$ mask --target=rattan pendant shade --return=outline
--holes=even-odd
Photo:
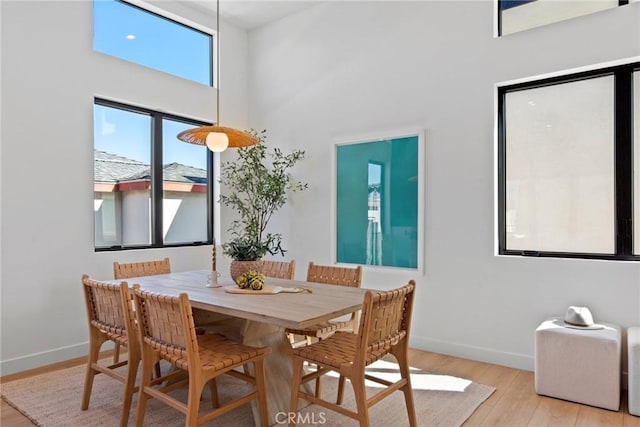
[[[226,134],[229,140],[229,148],[239,148],[251,146],[256,144],[255,138],[247,132],[232,128],[217,126],[204,126],[185,130],[176,135],[178,139],[184,142],[199,145],[206,145],[206,141],[208,134],[213,132]]]
[[[220,122],[220,20],[219,5],[220,1],[216,0],[216,17],[217,27],[216,42],[217,46],[216,53],[217,80],[216,102],[217,106],[216,111],[216,126],[205,126],[184,130],[176,136],[181,141],[193,144],[208,146],[209,149],[215,152],[219,152],[223,151],[227,148],[240,148],[254,145],[258,142],[252,135],[247,132],[233,128],[217,126]],[[219,134],[223,134],[227,137],[221,139]],[[211,138],[216,134],[216,138]],[[226,144],[228,138],[228,147]]]

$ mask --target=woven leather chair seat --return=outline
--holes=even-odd
[[[306,346],[295,350],[297,356],[301,357],[308,361],[326,367],[330,367],[339,372],[350,372],[357,350],[357,334],[339,331],[326,339],[318,342],[310,346]],[[378,360],[389,353],[389,347],[384,346],[367,351],[364,362],[368,365]]]
[[[269,348],[260,348],[248,346],[242,344],[228,339],[222,335],[218,334],[197,335],[198,349],[198,355],[200,360],[201,368],[204,373],[209,373],[209,371],[219,371],[243,365],[252,359],[269,353]],[[166,352],[163,356],[164,359],[175,365],[179,368],[185,370],[189,370],[189,362],[186,351],[182,351],[178,350],[174,352],[167,347]],[[152,339],[145,339],[146,342],[155,347],[163,345],[163,343]]]
[[[327,321],[308,327],[304,329],[287,329],[286,332],[290,334],[299,335],[309,336],[313,337],[322,338],[331,334],[334,332],[347,329],[352,329],[355,323],[351,320],[346,321]]]

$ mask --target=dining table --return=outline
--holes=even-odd
[[[360,310],[366,289],[322,284],[296,280],[281,279],[266,277],[265,290],[251,293],[237,293],[239,288],[231,278],[222,276],[218,278],[216,287],[210,287],[212,271],[206,269],[130,278],[126,279],[129,286],[139,284],[142,289],[166,295],[176,296],[183,292],[187,294],[192,307],[202,310],[240,319],[239,338],[246,345],[270,347],[272,351],[265,359],[265,378],[270,425],[281,423],[288,413],[291,395],[292,366],[288,355],[291,345],[285,333],[286,328],[301,329]],[[259,424],[259,414],[255,400],[252,404],[254,419]]]

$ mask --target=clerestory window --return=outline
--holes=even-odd
[[[94,22],[93,47],[95,51],[114,56],[135,63],[209,86],[213,86],[213,36],[208,33],[123,1],[115,0],[94,0],[94,9],[93,18]]]

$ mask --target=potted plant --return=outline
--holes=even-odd
[[[288,193],[305,190],[309,184],[295,180],[288,171],[304,157],[305,152],[301,150],[294,150],[287,154],[277,148],[268,151],[265,143],[266,131],[259,132],[249,131],[259,142],[252,146],[238,149],[238,157],[235,161],[222,163],[220,183],[227,192],[220,196],[221,203],[234,209],[239,217],[232,222],[228,230],[233,238],[222,245],[223,253],[232,258],[231,275],[234,280],[249,270],[261,271],[261,258],[267,254],[284,254],[281,234],[265,231],[272,215],[286,203]]]

